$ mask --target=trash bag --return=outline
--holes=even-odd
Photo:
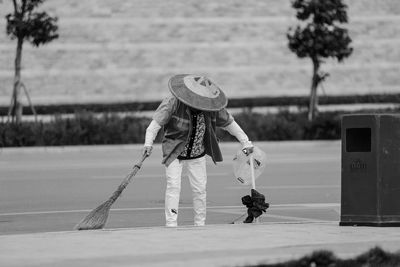
[[[235,178],[239,183],[243,185],[247,185],[251,184],[251,178],[250,159],[250,155],[246,155],[240,148],[237,152],[233,160],[233,170]],[[252,153],[253,157],[253,161],[254,169],[255,181],[259,177],[265,168],[266,164],[266,154],[259,148],[256,145],[254,148],[254,152]]]
[[[254,219],[258,217],[269,208],[269,203],[265,203],[265,196],[254,189],[251,189],[251,196],[249,195],[242,197],[242,203],[248,208],[247,212],[248,216],[247,217],[244,221],[244,223],[252,223]]]

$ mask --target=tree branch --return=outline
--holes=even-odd
[[[26,4],[27,0],[22,0],[21,16],[21,19],[23,19],[26,9]]]
[[[21,87],[23,88],[27,98],[29,104],[31,108],[32,113],[34,114],[35,121],[37,124],[38,119],[37,121],[37,114],[30,97],[29,94],[29,93],[25,85],[21,81]]]
[[[13,0],[14,9],[14,13],[17,14],[18,12],[16,0]]]

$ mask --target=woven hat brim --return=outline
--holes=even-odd
[[[215,98],[210,98],[201,96],[195,93],[188,88],[187,87],[184,82],[184,77],[189,75],[187,74],[181,74],[172,77],[169,81],[168,85],[171,92],[179,100],[185,104],[191,107],[199,110],[208,111],[219,111],[227,106],[228,101],[223,91],[220,88],[220,94]]]

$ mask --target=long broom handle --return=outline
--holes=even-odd
[[[252,189],[256,189],[255,183],[255,179],[254,164],[254,157],[252,152],[249,156],[250,158],[250,167],[251,177]]]
[[[254,163],[254,157],[252,152],[249,156],[250,158],[250,171],[251,175],[252,189],[256,190],[255,180]],[[258,216],[255,220],[255,223],[259,223],[259,218]]]
[[[118,186],[117,190],[113,193],[109,200],[113,203],[116,201],[121,194],[124,189],[125,189],[132,179],[136,174],[141,167],[144,161],[144,160],[149,156],[145,153],[142,157],[139,162],[134,165],[133,169],[125,178],[122,183]]]

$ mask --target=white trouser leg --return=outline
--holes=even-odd
[[[182,168],[183,164],[176,158],[166,169],[166,179],[167,181],[165,197],[165,208],[166,226],[172,227],[177,226],[178,210],[179,204],[179,200],[181,188],[181,180]]]
[[[206,156],[200,158],[186,161],[189,179],[192,191],[194,212],[194,225],[201,226],[205,225],[206,215],[206,185],[207,181],[206,164]]]

